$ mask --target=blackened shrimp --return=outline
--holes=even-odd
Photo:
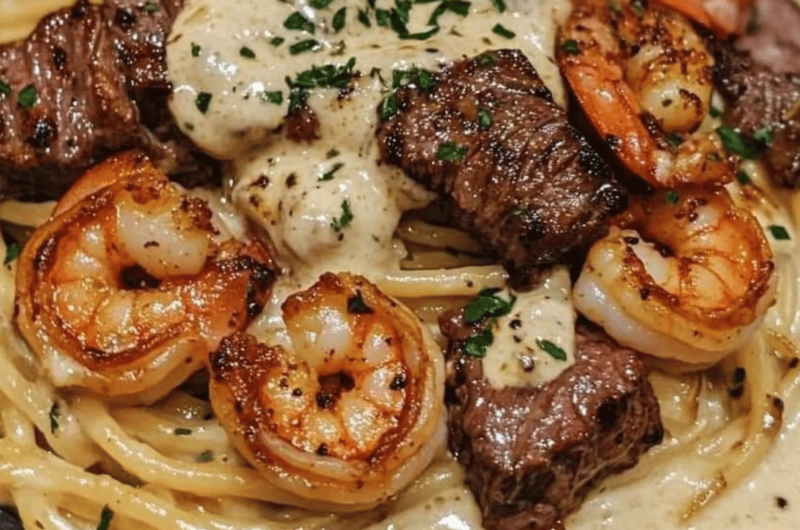
[[[635,203],[620,224],[592,247],[574,289],[575,307],[589,319],[603,326],[610,335],[623,345],[654,356],[684,363],[686,369],[700,369],[715,363],[747,343],[763,320],[766,312],[775,300],[775,277],[771,251],[762,227],[753,215],[735,205],[724,187],[710,191],[699,187],[687,187],[678,192],[661,192]]]
[[[674,11],[638,1],[576,0],[574,10],[559,34],[558,59],[562,70],[580,104],[597,131],[623,164],[633,173],[655,187],[675,187],[684,183],[719,184],[730,181],[735,173],[732,161],[715,131],[698,129],[709,112],[713,87],[713,57],[690,23]]]
[[[370,506],[388,499],[415,479],[427,467],[445,442],[443,402],[444,382],[443,356],[429,333],[409,309],[386,296],[361,276],[327,273],[308,290],[292,295],[281,307],[293,348],[267,345],[244,333],[223,340],[220,350],[211,356],[211,403],[221,423],[238,449],[268,481],[300,497],[338,505],[347,510]]]
[[[244,328],[263,305],[274,278],[269,259],[259,244],[225,240],[214,226],[208,204],[179,190],[141,154],[130,152],[114,158],[89,171],[63,198],[50,220],[34,232],[20,255],[17,280],[16,324],[57,386],[80,386],[108,396],[135,395],[149,401],[168,392],[205,363],[209,352],[215,350],[223,337]]]

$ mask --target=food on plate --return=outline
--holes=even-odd
[[[210,359],[211,403],[222,424],[242,454],[274,485],[305,499],[323,501],[347,511],[387,501],[418,477],[445,445],[444,406],[444,366],[440,348],[410,310],[391,299],[363,277],[328,273],[309,289],[292,295],[283,303],[283,316],[291,339],[292,349],[260,343],[253,336],[240,334],[224,339],[219,350]]]
[[[440,74],[430,75],[398,90],[394,96],[397,112],[387,116],[377,130],[383,159],[402,168],[409,176],[444,195],[454,224],[477,235],[480,241],[499,255],[508,269],[523,278],[534,269],[551,264],[567,262],[604,234],[608,217],[624,208],[627,199],[624,189],[612,179],[611,170],[567,119],[566,113],[554,103],[552,95],[522,53],[510,49],[484,53],[456,63]]]
[[[608,333],[623,345],[653,356],[674,360],[694,369],[711,366],[745,345],[761,325],[767,310],[775,301],[775,281],[773,256],[763,229],[755,217],[746,210],[736,206],[725,189],[708,190],[696,187],[684,187],[677,191],[662,191],[645,198],[638,198],[609,234],[590,249],[574,291],[576,307],[586,317],[603,326]]]
[[[644,5],[636,0],[612,3],[601,0],[576,1],[574,10],[559,34],[558,57],[560,66],[580,105],[604,142],[628,170],[655,187],[674,187],[685,183],[704,184],[724,184],[733,178],[733,164],[716,132],[699,127],[711,110],[714,59],[705,42],[688,21],[676,13],[653,4]]]
[[[585,323],[577,324],[575,344],[575,364],[551,381],[539,386],[495,386],[485,377],[484,366],[488,360],[476,358],[465,351],[465,342],[481,332],[481,326],[467,326],[463,312],[443,319],[444,332],[451,338],[448,360],[449,411],[450,449],[467,471],[467,482],[475,493],[483,514],[483,524],[487,530],[519,530],[533,528],[557,528],[568,514],[576,509],[593,487],[608,476],[634,466],[643,453],[661,441],[663,434],[658,404],[647,377],[647,369],[633,350],[621,347],[601,330]]]
[[[48,0],[52,10],[25,40],[0,44],[0,279],[0,519],[16,515],[25,529],[452,530],[737,527],[736,520],[787,530],[795,526],[789,506],[800,492],[790,472],[798,466],[796,414],[800,400],[800,286],[796,120],[800,10],[793,0],[710,0],[701,2],[606,0],[107,0],[103,2]],[[25,35],[45,4],[5,0],[0,35]]]
[[[129,152],[95,167],[81,179],[56,208],[55,215],[35,232],[19,257],[15,322],[56,386],[81,386],[109,396],[139,394],[151,401],[163,396],[204,365],[207,355],[216,349],[222,338],[245,327],[263,307],[276,274],[265,251],[258,242],[247,244],[232,240],[212,223],[212,212],[203,200],[180,191],[141,153]]]
[[[178,130],[166,108],[166,102],[170,89],[165,58],[166,39],[175,17],[184,4],[183,0],[162,0],[150,3],[158,9],[142,10],[142,2],[131,0],[114,0],[97,5],[82,1],[45,17],[25,41],[0,45],[0,77],[3,81],[0,102],[0,167],[4,177],[0,185],[0,197],[39,196],[58,198],[81,173],[113,152],[130,148],[143,148],[163,169],[191,184],[210,180],[213,167]]]

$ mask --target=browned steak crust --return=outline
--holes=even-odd
[[[496,252],[512,272],[524,274],[534,268],[568,260],[604,234],[608,217],[626,206],[625,190],[614,181],[610,170],[577,130],[568,123],[566,113],[553,103],[551,94],[525,56],[519,51],[501,50],[487,53],[457,63],[440,73],[432,75],[432,86],[428,89],[412,86],[400,88],[396,94],[398,112],[379,126],[378,135],[384,161],[402,168],[409,176],[445,196],[454,223],[476,235],[486,246]]]

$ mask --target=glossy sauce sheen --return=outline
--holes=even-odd
[[[280,280],[260,322],[250,328],[263,340],[286,342],[278,308],[288,294],[309,286],[324,271],[348,270],[377,280],[398,267],[405,250],[393,246],[392,235],[402,212],[426,204],[432,197],[393,168],[377,165],[378,151],[374,135],[380,102],[390,92],[393,69],[425,68],[433,71],[450,62],[494,48],[519,48],[531,61],[559,104],[565,104],[565,93],[552,57],[556,27],[569,13],[569,0],[528,1],[506,0],[506,11],[500,14],[490,0],[473,1],[466,17],[448,11],[439,17],[440,31],[426,40],[401,40],[391,28],[377,26],[374,12],[369,12],[370,28],[358,21],[358,9],[365,9],[366,2],[335,0],[323,9],[313,9],[307,2],[194,0],[179,17],[170,39],[167,58],[175,92],[170,106],[182,130],[211,155],[231,161],[235,204],[271,236],[289,273]],[[800,502],[800,485],[789,470],[800,467],[794,446],[800,441],[791,423],[778,449],[750,482],[711,507],[690,528],[720,530],[767,522],[775,530],[796,528],[792,502]],[[680,528],[676,515],[692,484],[685,476],[695,462],[688,459],[684,469],[619,487],[593,497],[566,525],[572,529],[629,528],[664,530]],[[295,144],[276,131],[287,111],[289,91],[285,79],[314,66],[343,65],[355,57],[353,89],[341,97],[338,89],[311,89],[308,101],[320,120],[319,141]],[[480,530],[480,517],[468,490],[454,485],[432,501],[391,513],[371,530],[407,528],[422,529]],[[430,29],[426,22],[437,4],[419,3],[412,6],[408,28],[411,33]],[[282,23],[297,10],[315,25],[315,33],[286,29]],[[311,38],[318,40],[320,49],[291,55],[289,46]],[[331,28],[335,12],[347,6],[345,26],[337,33]],[[523,299],[512,314],[501,321],[507,325],[517,312],[535,313]],[[517,35],[509,39],[491,30],[498,23]],[[337,231],[334,226],[342,224],[345,199],[353,218]],[[204,113],[197,105],[200,94],[211,95]],[[788,509],[776,508],[778,494],[788,498]],[[443,466],[460,477],[462,471],[451,461]],[[271,102],[266,94],[281,92],[281,103]],[[498,384],[513,384],[515,380],[498,374]],[[559,307],[565,317],[573,314],[569,303]],[[559,343],[568,351],[570,338],[564,334]],[[375,7],[389,9],[395,4],[378,1]],[[274,38],[285,39],[279,46],[271,44]],[[419,480],[431,480],[430,471]],[[324,177],[338,165],[331,178]]]

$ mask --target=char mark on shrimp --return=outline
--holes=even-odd
[[[477,235],[486,247],[497,253],[512,272],[523,277],[532,269],[566,261],[583,250],[605,232],[608,217],[626,206],[626,192],[614,180],[609,168],[568,121],[565,112],[553,103],[551,94],[527,59],[517,50],[499,50],[461,61],[433,77],[432,88],[404,87],[396,92],[398,112],[381,123],[377,132],[384,161],[402,168],[411,177],[442,195],[455,224]]]

